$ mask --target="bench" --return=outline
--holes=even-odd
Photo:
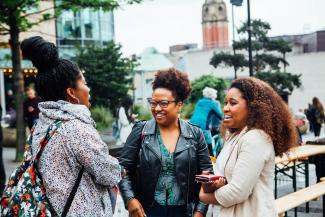
[[[322,177],[323,181],[309,187],[300,190],[296,192],[291,193],[275,200],[279,217],[283,217],[285,213],[286,212],[291,209],[298,207],[300,205],[310,201],[321,196],[323,196],[323,217],[325,217],[325,209],[324,211],[325,205],[325,177]]]

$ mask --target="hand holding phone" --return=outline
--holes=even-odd
[[[226,183],[226,178],[223,176],[218,176],[210,174],[204,174],[200,175],[196,175],[195,179],[197,182],[201,182],[203,190],[206,193],[211,193],[215,191],[217,189],[225,185]]]

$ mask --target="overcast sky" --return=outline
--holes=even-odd
[[[168,52],[169,46],[177,44],[192,43],[197,43],[201,48],[202,44],[201,13],[202,7],[205,0],[144,0],[140,5],[129,5],[115,11],[115,30],[116,42],[122,44],[123,48],[123,52],[127,55],[141,53],[145,48],[153,46],[162,52]],[[251,8],[251,19],[261,19],[270,23],[271,27],[270,36],[289,34],[300,34],[325,29],[325,0],[250,0]],[[247,17],[247,9],[246,0],[242,7],[235,7],[235,25],[238,27]],[[232,20],[230,0],[225,0],[227,5],[229,24],[229,36],[232,37]]]

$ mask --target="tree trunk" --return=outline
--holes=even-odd
[[[19,44],[19,29],[17,25],[17,19],[13,10],[9,18],[10,33],[10,37],[11,55],[13,71],[14,89],[16,97],[16,128],[17,132],[16,149],[16,161],[20,161],[22,158],[24,150],[24,146],[26,137],[25,132],[25,127],[23,113],[24,88],[24,82],[21,67],[20,49]]]

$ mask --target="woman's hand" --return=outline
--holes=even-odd
[[[226,179],[225,178],[221,178],[213,182],[213,185],[215,189],[216,190],[225,185],[226,183]]]
[[[128,211],[131,217],[146,217],[146,215],[142,206],[138,200],[134,198],[130,200],[127,206]]]
[[[204,214],[198,211],[195,211],[193,217],[204,217]]]
[[[202,190],[204,189],[202,187],[199,194],[200,201],[206,204],[213,204],[218,205],[218,203],[215,197],[214,193],[206,193]]]

